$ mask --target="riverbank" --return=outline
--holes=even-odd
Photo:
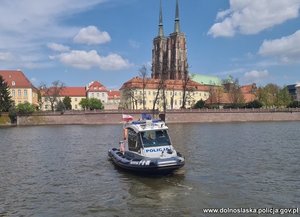
[[[9,117],[8,113],[3,113],[1,114],[0,115],[0,126],[11,126],[11,121]]]
[[[225,122],[251,122],[274,121],[300,121],[300,109],[286,110],[239,110],[190,110],[168,111],[166,115],[166,123],[205,123],[212,122],[216,123]],[[118,111],[103,111],[99,112],[69,112],[64,114],[56,113],[42,113],[29,116],[18,116],[17,126],[38,125],[87,125],[110,124],[118,124],[122,122],[122,114],[129,114],[133,116],[134,120],[138,120],[143,112],[139,111],[126,111],[122,112]]]

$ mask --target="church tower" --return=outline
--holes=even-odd
[[[162,78],[160,77],[166,78],[167,76],[166,63],[167,65],[167,42],[168,40],[164,35],[163,23],[162,6],[161,0],[160,1],[159,24],[158,35],[158,36],[154,38],[153,42],[152,59],[152,78],[157,79]]]
[[[161,78],[175,80],[180,80],[185,78],[188,72],[187,55],[186,41],[185,34],[181,32],[180,28],[179,9],[179,5],[178,0],[176,0],[176,8],[175,17],[174,32],[169,35],[169,37],[165,38],[163,34],[162,13],[162,8],[160,4],[159,32],[159,35],[155,38],[153,42],[152,61],[152,78],[157,79]]]

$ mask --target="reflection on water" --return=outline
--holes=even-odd
[[[300,150],[299,122],[274,123],[238,123],[216,124],[170,124],[170,135],[176,148],[186,156],[186,165],[175,174],[161,177],[143,177],[125,172],[114,167],[111,162],[107,160],[107,149],[117,145],[120,139],[121,125],[99,126],[52,126],[17,128],[0,128],[0,216],[159,216],[205,216],[202,212],[202,208],[213,207],[297,207],[300,202],[299,158]]]

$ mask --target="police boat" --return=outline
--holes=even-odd
[[[120,148],[113,148],[108,151],[108,156],[116,166],[131,171],[135,172],[153,174],[170,173],[184,166],[185,160],[181,154],[175,150],[168,134],[168,128],[164,122],[160,120],[144,120],[142,121],[134,121],[126,123],[123,129],[124,141],[120,141]]]

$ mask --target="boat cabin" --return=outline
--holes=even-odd
[[[170,138],[168,134],[168,128],[163,121],[158,121],[148,120],[146,121],[139,121],[126,124],[125,128],[127,132],[127,136],[126,136],[128,143],[128,151],[136,152],[142,155],[154,157],[155,156],[161,156],[162,152],[166,152],[173,149],[172,144]]]

